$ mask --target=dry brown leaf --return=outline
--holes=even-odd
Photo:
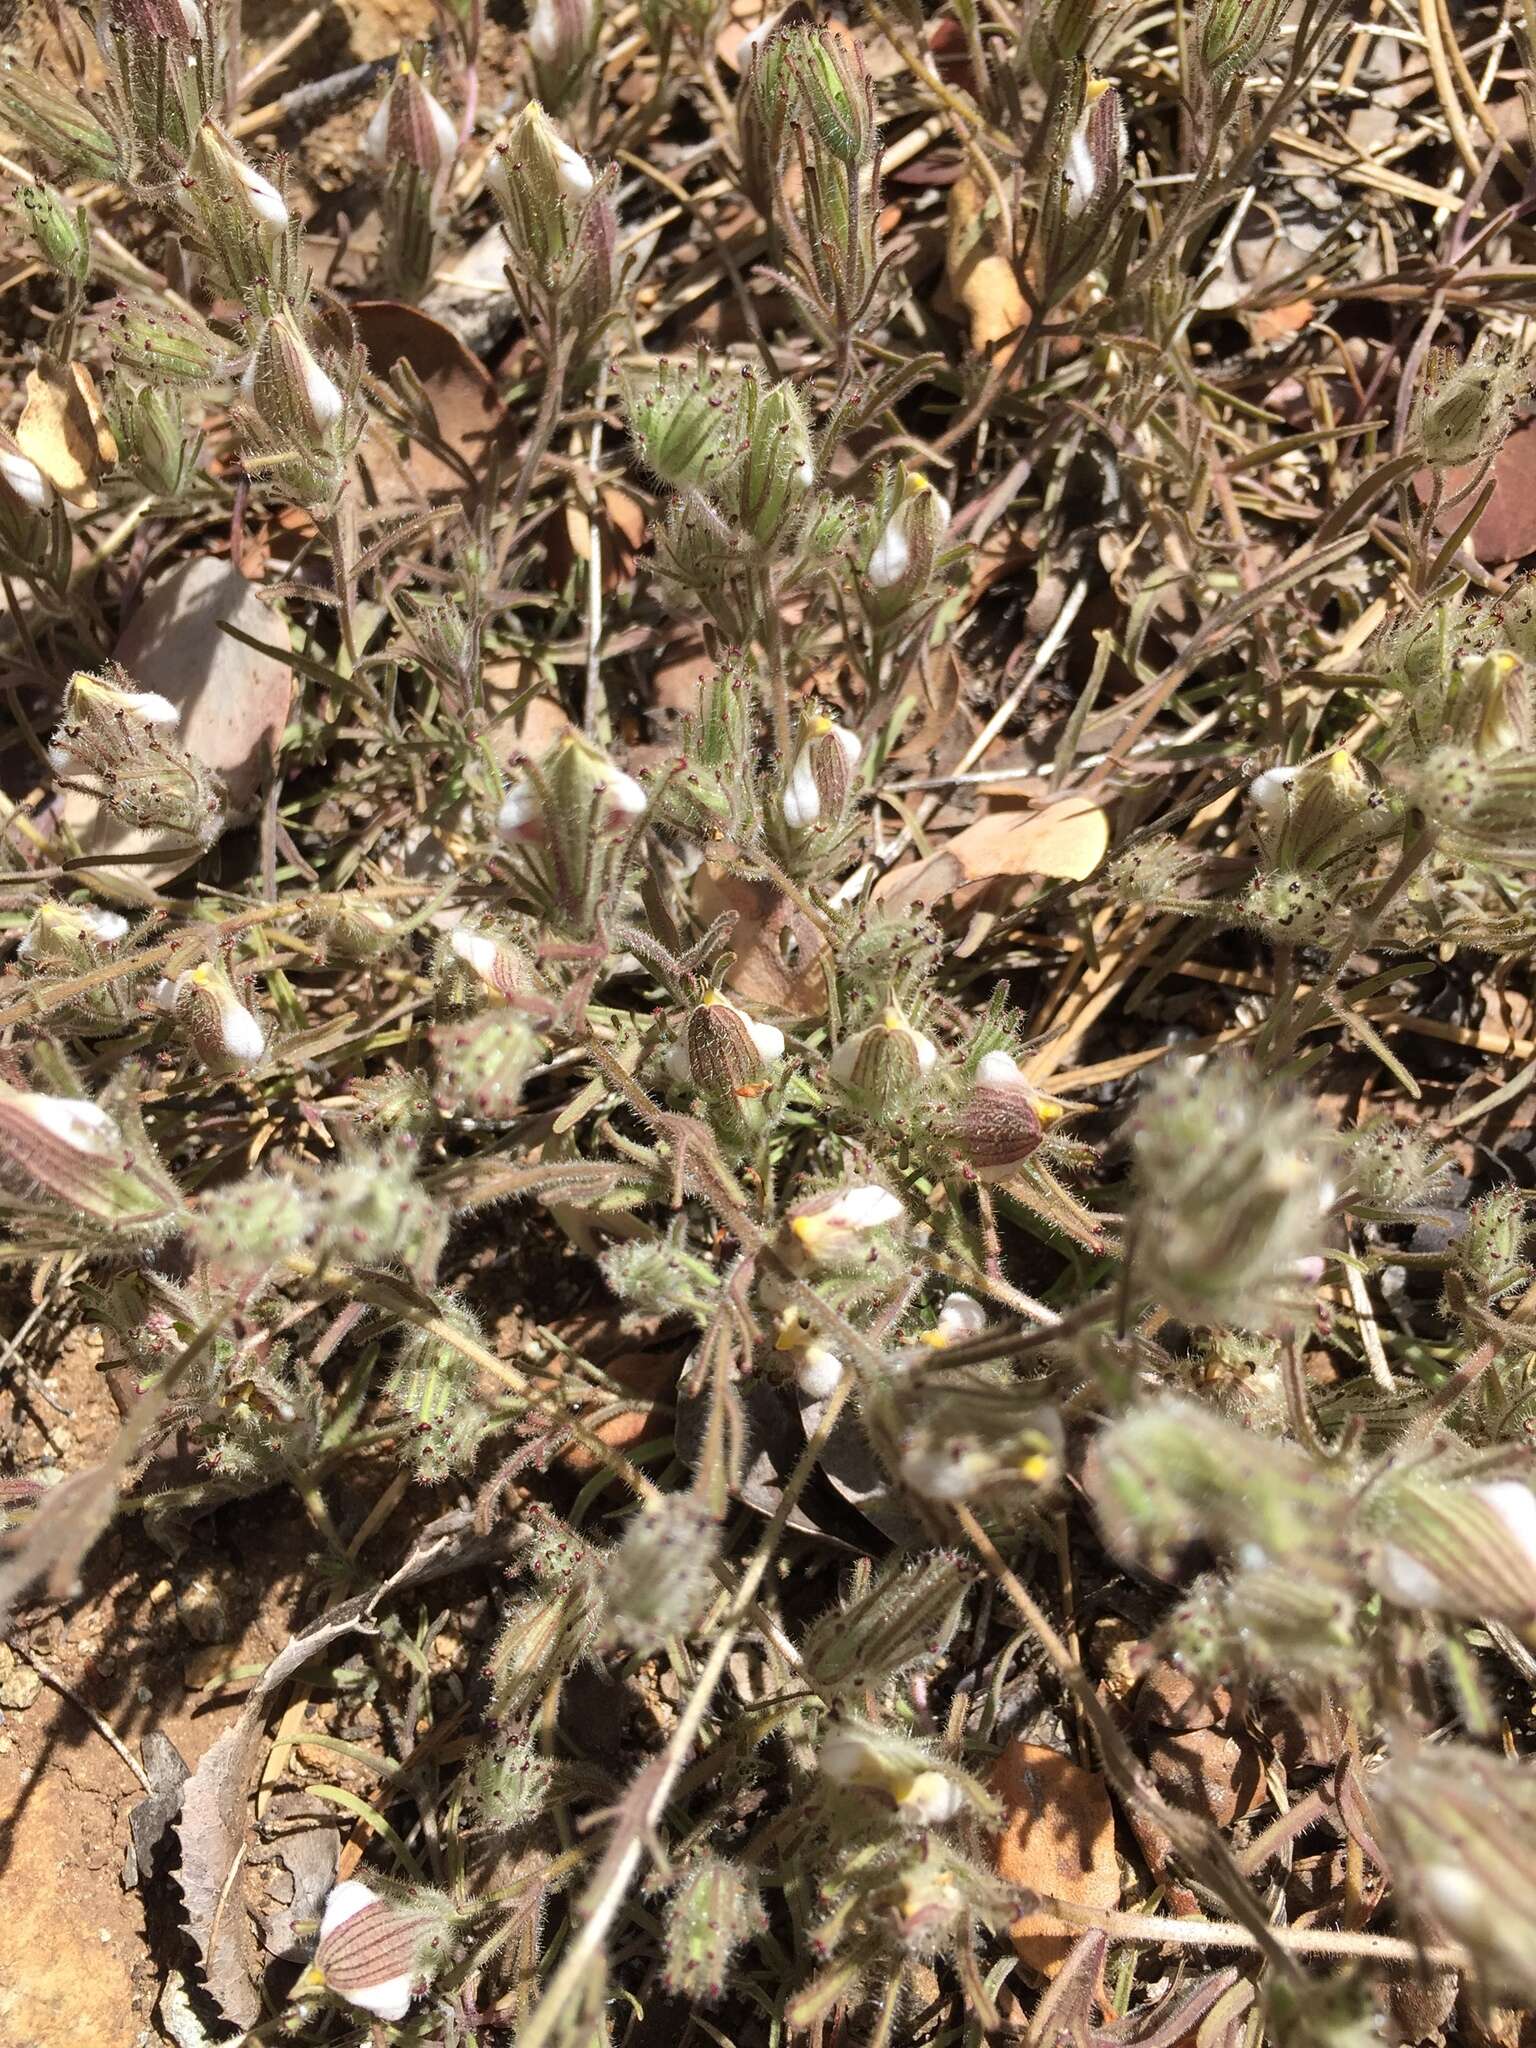
[[[118,451],[89,369],[78,363],[65,364],[45,355],[26,378],[26,404],[15,434],[17,444],[61,496],[84,512],[94,510],[100,501],[94,485],[103,470],[116,462]]]
[[[951,648],[943,647],[919,663],[918,678],[918,705],[921,715],[919,723],[894,751],[892,759],[908,761],[923,758],[957,734],[956,714],[966,682],[966,672],[963,664]]]
[[[1006,1882],[1096,1911],[1117,1908],[1120,1897],[1120,1869],[1115,1847],[1114,1815],[1104,1780],[1047,1747],[1015,1739],[998,1757],[991,1774],[991,1786],[1005,1808],[1005,1818],[994,1847],[996,1873]],[[1028,1967],[1047,1977],[1055,1976],[1082,1930],[1041,1909],[1023,1913],[1008,1929],[1014,1948]]]
[[[827,992],[821,966],[825,943],[813,923],[770,882],[745,880],[719,868],[707,865],[699,870],[693,885],[695,912],[706,923],[728,909],[736,914],[736,923],[728,943],[734,958],[725,982],[731,991],[753,1006],[800,1021],[823,1014]]]
[[[1467,543],[1477,561],[1487,564],[1516,562],[1536,552],[1536,419],[1529,419],[1517,426],[1500,447],[1492,468],[1495,488]],[[1469,508],[1460,495],[1480,473],[1480,465],[1475,463],[1444,471],[1441,507],[1436,523],[1441,534],[1450,532]],[[1415,473],[1412,486],[1421,504],[1427,501],[1433,488],[1433,472],[1427,469]]]
[[[971,348],[979,355],[1029,322],[1030,312],[1011,263],[1001,247],[1001,223],[985,217],[986,194],[979,180],[964,172],[950,188],[947,213],[946,276],[951,293],[969,315]]]
[[[487,467],[493,447],[499,446],[504,464],[515,454],[515,437],[490,373],[449,328],[416,307],[380,299],[356,303],[351,310],[372,374],[387,382],[394,364],[406,363],[433,406],[442,440],[477,475]],[[365,437],[359,451],[373,503],[394,507],[433,493],[466,489],[463,474],[441,455],[412,441],[401,448],[399,438],[377,424]]]
[[[891,871],[875,886],[874,897],[894,907],[932,903],[965,885],[1005,876],[1040,875],[1057,879],[1084,880],[1096,870],[1107,849],[1109,836],[1107,814],[1085,798],[1068,796],[1038,812],[998,811],[969,826],[929,858]]]

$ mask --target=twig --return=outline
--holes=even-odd
[[[45,1683],[76,1708],[124,1762],[146,1792],[152,1794],[154,1789],[141,1765],[137,1762],[110,1725],[56,1672],[40,1658],[18,1636],[9,1639],[9,1646],[31,1666]]]

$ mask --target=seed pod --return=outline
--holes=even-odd
[[[465,1468],[473,1459],[489,1419],[489,1410],[478,1395],[479,1369],[463,1349],[433,1331],[415,1330],[408,1333],[385,1386],[388,1399],[409,1425],[404,1448],[419,1477],[436,1483]],[[439,1295],[434,1302],[440,1319],[465,1338],[483,1342],[479,1325],[460,1300],[451,1295]]]
[[[20,196],[29,232],[46,264],[78,292],[88,280],[91,266],[91,247],[88,217],[83,206],[72,210],[55,190],[39,183],[22,189]]]
[[[116,181],[120,168],[117,140],[75,92],[56,84],[43,73],[8,58],[0,63],[0,113],[25,141],[59,164],[63,176]]]
[[[661,360],[647,377],[630,376],[624,383],[624,405],[628,422],[644,462],[660,480],[678,489],[712,489],[726,474],[736,454],[740,436],[741,380],[730,377],[701,354],[694,367]]]
[[[230,1186],[211,1190],[199,1198],[190,1233],[198,1252],[209,1264],[232,1275],[254,1277],[271,1270],[308,1242],[313,1222],[313,1205],[294,1181],[284,1176],[256,1176]]]
[[[325,1254],[355,1265],[398,1259],[416,1266],[423,1246],[432,1242],[440,1221],[427,1194],[412,1177],[408,1153],[376,1154],[360,1151],[316,1180],[314,1187],[318,1208],[316,1237]]]
[[[601,25],[601,13],[594,0],[534,0],[528,15],[528,46],[532,55],[539,96],[558,114],[578,92],[595,49]]]
[[[477,1753],[471,1766],[468,1805],[481,1826],[510,1834],[544,1812],[554,1765],[525,1736],[492,1741]]]
[[[801,106],[820,145],[839,163],[852,169],[868,164],[872,159],[877,131],[873,85],[861,47],[853,38],[819,29],[796,29],[787,36],[783,60],[798,86]]]
[[[1525,1250],[1529,1234],[1525,1195],[1520,1189],[1508,1186],[1478,1200],[1469,1207],[1464,1230],[1452,1248],[1456,1268],[1481,1301],[1491,1305],[1531,1276]]]
[[[324,1988],[383,2021],[403,2020],[412,2000],[420,1953],[434,1925],[428,1916],[409,1913],[382,1898],[359,1880],[346,1880],[331,1889],[321,1919],[320,1938],[311,1967],[300,1981],[299,1989]]]
[[[710,1097],[745,1096],[759,1092],[771,1068],[783,1057],[785,1035],[774,1026],[759,1024],[713,989],[687,1015],[682,1041],[668,1055],[667,1068],[673,1079]]]
[[[717,1520],[691,1496],[674,1494],[644,1504],[629,1521],[623,1540],[610,1559],[602,1584],[608,1624],[615,1636],[631,1649],[653,1650],[669,1638],[686,1634],[695,1626],[717,1585],[711,1567],[718,1553],[720,1534]]]
[[[982,1181],[1006,1180],[1040,1147],[1046,1115],[1059,1114],[1029,1086],[1011,1055],[1001,1050],[986,1053],[977,1064],[974,1081],[959,1111],[954,1128],[955,1143],[961,1158]]]
[[[694,1864],[673,1894],[667,1916],[664,1980],[670,1992],[698,2003],[717,2003],[728,1984],[731,1960],[746,1940],[766,1929],[767,1919],[758,1888],[737,1865],[707,1853]]]
[[[195,461],[195,444],[189,444],[179,397],[174,390],[160,390],[149,384],[135,391],[120,382],[113,395],[112,422],[121,462],[141,486],[156,496],[177,497],[185,489]]]
[[[597,1632],[600,1602],[585,1576],[566,1585],[539,1592],[511,1606],[488,1666],[495,1712],[500,1717],[523,1717],[537,1707],[553,1686],[563,1683],[591,1651]]]
[[[163,314],[140,303],[120,298],[113,302],[102,318],[103,331],[115,368],[129,370],[149,380],[156,389],[165,384],[199,386],[217,381],[228,369],[227,351],[206,324],[190,314],[178,311]]]
[[[867,1690],[880,1690],[893,1679],[939,1658],[952,1637],[976,1570],[960,1553],[940,1550],[914,1563],[900,1557],[889,1560],[875,1573],[864,1593],[846,1599],[815,1623],[804,1640],[802,1655],[818,1691],[826,1688],[855,1697]]]
[[[434,1058],[433,1103],[442,1114],[466,1114],[493,1122],[509,1121],[519,1111],[525,1079],[541,1055],[540,1042],[526,1023],[506,1010],[492,1009],[470,1018],[435,1025],[430,1034]]]
[[[1531,375],[1528,365],[1514,358],[1483,354],[1459,363],[1451,350],[1431,349],[1416,415],[1417,434],[1426,460],[1433,469],[1448,469],[1492,455],[1506,436],[1515,406],[1528,394]]]
[[[1335,893],[1323,879],[1310,875],[1276,871],[1257,876],[1242,894],[1241,905],[1244,918],[1262,932],[1297,944],[1323,944],[1336,935],[1341,926],[1342,908]]]

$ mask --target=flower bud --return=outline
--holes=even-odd
[[[205,35],[205,25],[195,0],[111,0],[110,27],[132,37],[152,42],[162,40],[183,52]]]
[[[1219,88],[1239,72],[1247,72],[1255,66],[1274,37],[1285,10],[1286,0],[1202,0],[1195,27],[1193,50],[1201,71],[1210,88]]]
[[[64,176],[116,181],[120,168],[117,141],[78,94],[30,66],[8,58],[0,62],[0,114],[25,142],[57,162]]]
[[[874,1575],[866,1590],[843,1600],[813,1626],[803,1641],[803,1658],[813,1683],[825,1699],[841,1693],[851,1697],[882,1688],[898,1676],[940,1660],[954,1636],[976,1568],[954,1551],[936,1551],[914,1563],[901,1557],[889,1559]]]
[[[347,409],[343,393],[321,365],[307,343],[290,308],[285,306],[269,320],[250,358],[241,385],[242,396],[255,410],[268,437],[275,443],[292,439],[303,449],[330,448],[334,431]]]
[[[1204,1687],[1236,1682],[1308,1694],[1322,1687],[1347,1689],[1358,1673],[1362,1638],[1352,1593],[1320,1571],[1299,1572],[1291,1566],[1263,1564],[1225,1576],[1210,1574],[1195,1583],[1159,1633],[1178,1667]]]
[[[423,1949],[434,1929],[430,1916],[410,1913],[383,1898],[359,1880],[346,1880],[332,1888],[325,1903],[315,1957],[296,1988],[300,1992],[323,1988],[382,2021],[403,2020],[412,2001]]]
[[[1397,1604],[1473,1619],[1486,1618],[1524,1627],[1536,1618],[1536,1493],[1517,1479],[1447,1485],[1406,1482],[1384,1488],[1369,1505],[1369,1520],[1380,1542],[1368,1566],[1375,1589]]]
[[[1506,1187],[1477,1200],[1468,1210],[1465,1228],[1452,1247],[1455,1266],[1481,1302],[1491,1305],[1531,1276],[1524,1252],[1528,1235],[1525,1194],[1517,1187]]]
[[[1349,1205],[1353,1212],[1373,1211],[1393,1220],[1424,1205],[1445,1173],[1445,1155],[1417,1129],[1397,1124],[1385,1116],[1378,1116],[1351,1133],[1346,1179],[1352,1192]]]
[[[667,1913],[664,1982],[671,1993],[707,2005],[718,2001],[730,1980],[731,1959],[747,1940],[766,1929],[767,1919],[758,1888],[737,1865],[707,1853],[694,1864],[674,1893]]]
[[[920,593],[928,584],[935,554],[950,524],[950,507],[926,478],[914,473],[906,477],[897,503],[880,534],[866,566],[866,582],[875,592],[895,592],[906,598]]]
[[[1401,775],[1410,799],[1435,829],[1441,849],[1473,860],[1528,865],[1536,858],[1536,755],[1506,754],[1491,760],[1482,759],[1474,746],[1453,742],[1438,746]]]
[[[861,47],[852,37],[817,28],[796,29],[787,36],[783,60],[798,86],[801,106],[820,145],[839,163],[854,169],[870,163],[877,133],[873,86]]]
[[[206,200],[213,206],[226,205],[242,217],[254,234],[269,239],[284,234],[290,226],[290,210],[282,195],[273,184],[253,168],[211,117],[205,118],[197,131],[189,164],[189,177],[194,185],[206,184]]]
[[[210,845],[223,818],[219,793],[209,772],[173,738],[180,716],[177,706],[158,692],[139,689],[125,671],[112,664],[106,677],[75,673],[66,692],[64,717],[48,748],[49,761],[59,777],[97,797],[113,814],[140,828],[175,831],[198,845]]]
[[[174,1014],[186,1039],[212,1071],[248,1068],[262,1059],[267,1049],[267,1035],[258,1017],[242,1003],[228,975],[218,967],[205,962],[157,985],[153,996],[158,1007]]]
[[[1370,1784],[1370,1811],[1398,1885],[1431,1923],[1464,1945],[1474,1960],[1486,1996],[1526,2006],[1536,1998],[1536,1771],[1528,1760],[1491,1756],[1470,1744],[1451,1741],[1397,1755]]]
[[[404,1449],[419,1478],[436,1484],[471,1464],[489,1421],[489,1410],[478,1394],[479,1370],[463,1349],[430,1330],[409,1331],[385,1387],[392,1406],[409,1424]],[[439,1317],[463,1337],[484,1342],[478,1323],[455,1296],[439,1295],[435,1301]]]
[[[408,56],[402,52],[392,84],[368,124],[363,139],[364,151],[381,170],[392,171],[402,165],[417,172],[434,183],[450,168],[458,147],[458,128],[442,105],[427,88]]]
[[[1271,768],[1254,779],[1247,792],[1258,816],[1259,835],[1269,861],[1277,868],[1303,875],[1319,873],[1342,856],[1355,854],[1387,832],[1392,821],[1384,793],[1348,751],[1337,749],[1299,766]]]
[[[736,111],[745,190],[765,221],[772,221],[786,153],[789,118],[796,95],[795,82],[788,60],[792,44],[791,36],[775,19],[764,23],[746,37],[739,52],[740,74]]]
[[[1459,363],[1450,350],[1431,349],[1415,424],[1426,462],[1437,470],[1452,468],[1492,455],[1505,437],[1515,406],[1530,390],[1530,366],[1511,357],[1484,354]]]
[[[591,1575],[584,1572],[512,1605],[488,1663],[497,1718],[525,1718],[546,1696],[553,1685],[566,1683],[573,1669],[591,1652],[598,1630],[599,1602]]]
[[[742,381],[701,354],[693,367],[663,360],[646,377],[630,376],[624,383],[624,405],[628,422],[644,463],[660,480],[678,489],[711,489],[727,471],[737,452]]]
[[[594,0],[534,0],[529,10],[527,35],[540,97],[554,112],[560,112],[579,91],[596,46],[601,23],[600,11]]]
[[[96,725],[137,725],[157,731],[174,731],[180,724],[180,710],[160,693],[128,687],[125,680],[121,683],[78,672],[71,677],[67,702],[69,720]]]
[[[1125,130],[1118,91],[1104,81],[1094,80],[1087,87],[1084,110],[1069,140],[1064,169],[1065,209],[1069,220],[1078,221],[1106,214],[1118,195],[1124,172],[1126,149]]]
[[[597,181],[589,163],[557,134],[538,101],[532,101],[514,120],[506,144],[492,155],[486,182],[500,209],[515,268],[548,287],[556,282],[558,267],[571,245],[582,210],[591,198]]]
[[[633,1650],[655,1650],[669,1638],[687,1634],[695,1627],[717,1586],[712,1567],[718,1553],[720,1532],[715,1518],[691,1495],[669,1494],[645,1503],[630,1519],[623,1539],[609,1560],[602,1584],[609,1626],[620,1641]]]
[[[1232,1060],[1204,1064],[1168,1063],[1148,1088],[1133,1125],[1132,1146],[1140,1198],[1136,1233],[1137,1271],[1166,1306],[1193,1321],[1261,1328],[1286,1311],[1298,1261],[1316,1251],[1333,1194],[1321,1171],[1327,1135],[1306,1102],[1268,1089],[1250,1069]]]
[[[85,208],[72,209],[49,185],[37,184],[22,189],[20,196],[28,230],[46,264],[78,292],[89,279],[91,264],[90,232]]]
[[[983,1182],[1009,1179],[1041,1145],[1044,1124],[1062,1113],[1028,1084],[1012,1055],[1000,1049],[986,1053],[977,1064],[973,1083],[961,1106],[954,1124],[955,1143],[962,1159]]]
[[[1019,1492],[1039,1495],[1057,1484],[1062,1466],[1062,1428],[1054,1409],[1021,1402],[1016,1385],[985,1370],[933,1385],[916,1382],[902,1389],[901,1405],[916,1416],[902,1432],[899,1470],[903,1482],[921,1497],[940,1502],[966,1501],[981,1493]]]
[[[441,1113],[467,1115],[493,1122],[507,1121],[517,1116],[527,1075],[539,1059],[541,1049],[537,1037],[521,1019],[503,1009],[490,1009],[470,1018],[436,1025],[430,1034],[434,1058],[433,1103]]]
[[[526,1735],[496,1740],[478,1751],[471,1768],[468,1804],[478,1824],[500,1833],[512,1833],[539,1817],[547,1805],[553,1765]]]
[[[0,1168],[14,1183],[31,1184],[83,1213],[124,1228],[169,1220],[179,1205],[179,1196],[145,1140],[130,1140],[113,1116],[95,1101],[0,1088]]]
[[[119,460],[141,486],[156,496],[176,498],[185,490],[195,461],[195,447],[188,444],[180,399],[175,393],[147,385],[135,391],[119,385],[115,392],[112,413],[114,435],[119,445]]]
[[[782,799],[782,814],[786,827],[795,834],[808,832],[814,827],[830,828],[840,822],[848,804],[853,774],[862,753],[862,743],[855,734],[821,714],[806,719]]]
[[[1118,1557],[1143,1560],[1165,1576],[1176,1570],[1181,1553],[1198,1541],[1239,1555],[1247,1566],[1289,1560],[1294,1568],[1314,1548],[1325,1548],[1346,1504],[1332,1476],[1320,1472],[1299,1449],[1222,1419],[1196,1401],[1168,1397],[1147,1403],[1111,1424],[1097,1440],[1089,1457],[1084,1481],[1107,1544]]]
[[[896,1112],[937,1062],[938,1052],[933,1041],[912,1027],[898,1008],[889,1005],[878,1022],[845,1040],[830,1062],[831,1074],[858,1100],[870,1106],[876,1114]]]
[[[217,381],[227,370],[227,352],[211,329],[193,315],[178,310],[166,313],[133,301],[118,298],[102,316],[103,331],[115,369],[130,371],[149,380],[156,389],[168,384],[199,386]]]
[[[806,493],[815,482],[816,469],[803,404],[793,387],[783,382],[763,391],[754,376],[743,377],[738,429],[743,445],[723,498],[737,524],[761,549],[771,549],[782,539],[804,505]]]
[[[118,913],[87,906],[47,903],[39,907],[17,946],[17,957],[35,968],[66,968],[78,972],[98,962],[100,949],[113,946],[129,932],[129,922]]]
[[[867,1259],[875,1249],[874,1240],[884,1233],[899,1229],[906,1224],[906,1212],[900,1201],[886,1188],[874,1183],[844,1187],[796,1205],[789,1218],[789,1228],[800,1249],[814,1265],[834,1267]]]
[[[450,1000],[462,999],[466,975],[473,978],[468,985],[472,993],[486,992],[503,1002],[510,1001],[531,986],[530,966],[525,955],[513,940],[501,933],[459,925],[449,934],[442,955],[445,991]]]
[[[775,1352],[789,1355],[796,1389],[808,1400],[821,1401],[829,1398],[841,1380],[844,1370],[843,1362],[837,1355],[820,1342],[797,1308],[791,1307],[781,1315],[774,1346]]]
[[[707,1097],[752,1096],[760,1093],[770,1070],[783,1057],[785,1035],[774,1026],[756,1023],[743,1010],[712,989],[688,1014],[681,1042],[673,1048],[667,1059],[668,1072],[681,1086],[691,1086]]]

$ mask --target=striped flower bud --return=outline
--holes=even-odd
[[[529,984],[528,961],[511,940],[501,935],[460,925],[448,936],[447,949],[448,959],[461,964],[487,992],[504,1001],[511,999]]]
[[[56,966],[77,968],[89,965],[97,949],[117,944],[129,931],[128,921],[118,913],[93,907],[48,903],[39,907],[17,946],[17,957],[38,968]]]
[[[506,143],[494,153],[487,170],[487,186],[500,209],[516,272],[551,283],[574,238],[581,210],[594,193],[597,178],[589,163],[558,135],[538,100],[530,102],[514,120]]]
[[[779,541],[802,508],[806,493],[815,482],[816,467],[803,403],[792,386],[784,382],[763,390],[754,376],[743,379],[740,409],[741,451],[728,488],[722,494],[722,502],[738,524],[761,549],[770,549]]]
[[[305,448],[326,444],[345,411],[344,395],[314,355],[289,307],[283,307],[267,324],[251,356],[241,384],[242,395],[257,412],[267,432],[275,438],[291,438]]]
[[[820,145],[842,165],[853,168],[868,164],[873,154],[877,130],[873,86],[861,46],[851,37],[818,29],[799,29],[788,34],[785,61],[798,86],[801,106]]]
[[[1275,34],[1286,9],[1284,0],[1202,0],[1196,24],[1193,48],[1201,71],[1211,87],[1219,86],[1239,72],[1249,71],[1258,61]]]
[[[1493,454],[1506,434],[1516,405],[1528,394],[1531,378],[1530,365],[1521,359],[1487,352],[1459,362],[1452,350],[1431,349],[1416,417],[1417,432],[1425,460],[1435,469],[1453,468]]]
[[[770,1070],[783,1056],[785,1035],[775,1027],[755,1022],[747,1013],[715,990],[709,990],[687,1016],[681,1039],[667,1057],[667,1070],[674,1080],[707,1096],[753,1095],[761,1091]]]
[[[412,2002],[420,1952],[433,1924],[428,1916],[410,1913],[383,1898],[362,1882],[351,1878],[333,1887],[325,1903],[315,1957],[297,1989],[325,1989],[383,2021],[403,2020]]]
[[[865,574],[867,585],[876,592],[893,591],[904,597],[915,595],[927,585],[937,550],[950,524],[950,507],[924,476],[913,474],[905,478],[897,504],[885,524],[868,559]]]
[[[258,235],[268,238],[283,234],[291,224],[288,205],[276,187],[253,167],[212,118],[207,117],[197,131],[187,173],[192,185],[206,184],[212,205],[228,204],[238,212]]]
[[[163,40],[182,50],[204,37],[204,24],[195,0],[113,0],[109,12],[111,28],[145,40]],[[104,17],[103,38],[107,32]]]
[[[960,1156],[982,1182],[1009,1179],[1041,1145],[1044,1125],[1061,1111],[1027,1084],[1013,1056],[1002,1049],[986,1053],[977,1064],[973,1083],[955,1120],[954,1135]]]
[[[19,195],[29,234],[47,265],[78,292],[87,283],[91,266],[90,229],[84,208],[71,208],[52,187],[39,183],[22,189]]]
[[[1094,79],[1087,88],[1085,108],[1069,140],[1064,170],[1066,214],[1074,222],[1108,209],[1118,193],[1124,170],[1126,139],[1118,92],[1104,81]]]
[[[0,1166],[11,1180],[29,1184],[87,1214],[115,1225],[145,1224],[171,1215],[179,1198],[147,1144],[131,1143],[114,1117],[94,1100],[0,1089]]]
[[[775,1340],[775,1353],[787,1354],[797,1390],[808,1399],[818,1401],[829,1398],[841,1379],[844,1368],[842,1360],[818,1339],[797,1308],[791,1307],[781,1316]]]
[[[256,1064],[265,1054],[268,1037],[259,1019],[240,999],[228,975],[218,966],[204,963],[158,983],[153,996],[158,1007],[174,1015],[187,1041],[211,1069],[244,1068]]]
[[[600,11],[594,0],[534,0],[528,15],[528,44],[541,97],[554,110],[560,112],[576,94],[595,47],[601,23]]]
[[[967,1784],[963,1777],[937,1769],[931,1756],[918,1744],[857,1722],[834,1725],[822,1740],[817,1757],[818,1770],[834,1783],[874,1793],[888,1803],[904,1826],[917,1827],[936,1826],[955,1817],[969,1803]]]
[[[518,1114],[525,1080],[541,1054],[538,1039],[522,1019],[503,1008],[493,1008],[472,1017],[434,1026],[430,1034],[434,1060],[433,1102],[443,1114],[467,1114],[491,1121],[506,1121]]]
[[[933,1041],[915,1029],[893,1004],[885,1009],[879,1021],[847,1039],[834,1055],[829,1067],[835,1079],[878,1113],[897,1110],[935,1064],[939,1053]]]
[[[1374,1587],[1395,1604],[1473,1619],[1486,1618],[1520,1626],[1536,1620],[1536,1492],[1521,1481],[1510,1479],[1450,1485],[1405,1484],[1387,1489],[1374,1507],[1372,1520],[1382,1540],[1368,1567]]]
[[[661,481],[678,489],[710,489],[725,475],[738,453],[742,379],[701,354],[694,365],[662,360],[643,378],[635,374],[624,381],[624,407],[629,426],[645,464]]]
[[[856,735],[819,713],[804,723],[799,744],[783,794],[782,811],[785,824],[792,833],[804,833],[819,825],[830,826],[840,821],[848,803],[854,771],[862,754],[862,744]]]
[[[402,52],[392,84],[368,124],[363,137],[364,151],[378,167],[388,172],[403,164],[434,183],[451,166],[458,147],[458,129],[446,110],[426,86],[408,56]]]
[[[862,1260],[872,1252],[876,1238],[906,1223],[906,1211],[897,1197],[881,1185],[872,1183],[847,1186],[798,1204],[789,1217],[789,1229],[801,1250],[813,1264],[831,1266]]]
[[[745,1941],[766,1928],[767,1920],[757,1885],[736,1865],[706,1853],[688,1872],[672,1897],[666,1921],[666,1956],[664,1980],[670,1992],[698,2003],[715,2003],[730,1981],[731,1960]]]
[[[67,702],[68,716],[87,722],[96,723],[107,721],[135,724],[157,731],[170,731],[180,726],[180,709],[159,692],[130,688],[78,671],[71,679]]]

